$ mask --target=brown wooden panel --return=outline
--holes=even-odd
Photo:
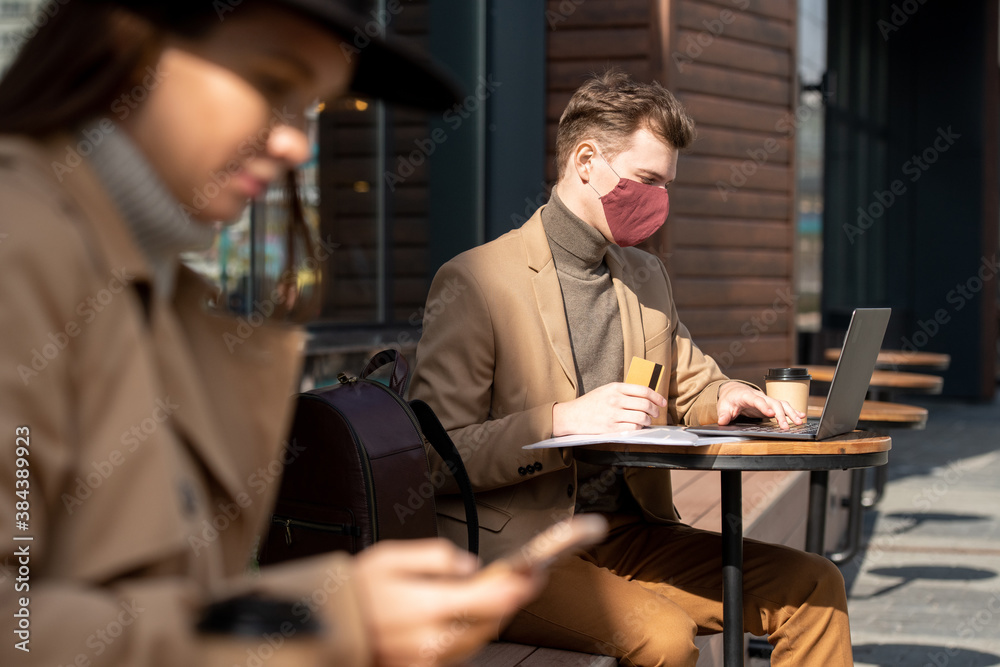
[[[742,161],[749,160],[760,165],[789,164],[790,152],[795,145],[785,136],[731,129],[722,129],[714,127],[699,128],[697,137],[691,148],[691,153],[697,155],[732,158]]]
[[[704,30],[681,29],[671,52],[671,60],[681,73],[690,65],[695,63],[708,64],[786,78],[790,78],[793,72],[792,53],[785,47],[761,46],[740,40],[730,39],[724,36],[708,38]]]
[[[527,657],[536,650],[536,647],[526,645],[503,642],[492,642],[485,647],[468,661],[469,667],[509,667],[518,665],[520,661]]]
[[[685,252],[684,248],[695,246],[734,247],[748,248],[757,247],[776,249],[789,249],[791,245],[788,223],[784,221],[776,222],[688,218],[676,216],[670,219],[669,235],[676,252]]]
[[[714,217],[731,217],[744,219],[757,218],[771,220],[779,220],[788,216],[791,197],[770,193],[753,191],[748,188],[724,192],[717,188],[709,188],[702,186],[686,186],[678,185],[671,190],[671,212],[675,214]]]
[[[762,365],[766,368],[778,360],[783,360],[782,364],[790,361],[789,355],[791,347],[786,332],[778,332],[774,335],[762,335],[755,343],[744,340],[725,338],[715,338],[700,336],[692,332],[696,342],[701,350],[715,359],[725,373],[729,367],[738,363],[744,365]]]
[[[742,250],[713,249],[709,250],[695,249],[686,249],[671,257],[673,270],[677,275],[694,276],[706,276],[785,277],[790,275],[792,258],[791,253],[784,251],[773,251],[758,249]]]
[[[769,368],[778,367],[786,367],[794,363],[791,347],[789,348],[785,357],[766,360],[749,364],[739,364],[735,363],[722,370],[728,377],[745,381],[756,385],[763,389],[764,382],[763,379]]]
[[[603,72],[608,66],[608,60],[572,60],[558,61],[550,60],[547,69],[547,83],[549,91],[575,91],[587,79],[593,74]],[[615,65],[639,81],[651,81],[651,69],[647,57],[630,59],[619,59],[615,61]]]
[[[702,0],[702,2],[718,5],[722,8],[734,8],[746,13],[761,15],[790,22],[795,20],[796,5],[795,0]]]
[[[689,114],[700,127],[712,125],[727,128],[762,132],[774,136],[790,136],[796,121],[785,105],[764,104],[732,99],[724,95],[710,95],[680,90],[677,95]]]
[[[741,11],[737,7],[731,8],[722,7],[699,0],[680,0],[675,13],[678,27],[702,31],[713,37],[724,36],[731,39],[740,39],[753,43],[778,47],[791,48],[794,43],[794,25],[788,21],[769,18]]]
[[[787,164],[761,162],[747,154],[742,159],[727,159],[693,154],[681,156],[678,165],[678,183],[715,186],[720,182],[729,185],[736,183],[742,183],[753,189],[773,190],[787,193],[791,188],[793,173]],[[766,149],[764,154],[754,153],[758,158],[766,154]]]
[[[727,97],[754,102],[779,104],[787,107],[792,95],[791,82],[789,78],[739,71],[726,67],[703,63],[699,61],[686,65],[672,76],[671,85],[675,90],[684,90]]]
[[[548,95],[546,106],[546,119],[557,122],[572,96],[572,91],[550,91]]]
[[[553,32],[568,28],[588,27],[615,28],[628,26],[647,25],[650,19],[650,0],[617,0],[613,3],[576,0],[549,0],[546,4],[546,24]]]
[[[713,277],[699,278],[683,276],[672,280],[673,294],[678,308],[686,312],[688,308],[722,306],[737,304],[750,306],[780,305],[794,300],[788,279],[784,277],[776,278],[758,278],[754,277],[724,278]]]
[[[625,58],[648,57],[650,50],[650,31],[645,28],[622,28],[613,30],[573,29],[560,29],[549,34],[548,55],[550,59],[564,59]]]
[[[755,471],[743,473],[743,516],[745,536],[760,539],[758,535],[762,533],[774,536],[773,543],[785,544],[784,540],[791,538],[797,525],[805,520],[804,503],[783,502],[786,494],[790,489],[796,489],[803,502],[808,499],[808,473],[801,471]],[[715,527],[705,529],[719,530],[721,519],[721,504],[717,502],[699,518],[702,525]]]
[[[683,322],[693,331],[697,331],[701,337],[712,336],[737,338],[741,336],[753,336],[755,332],[759,333],[764,326],[770,331],[788,331],[793,324],[790,320],[794,317],[794,312],[789,309],[779,313],[767,306],[763,308],[728,307],[723,309],[684,309]]]
[[[601,656],[547,648],[538,648],[535,652],[517,664],[517,667],[615,667],[619,664],[617,660],[608,656]]]
[[[718,484],[718,478],[710,476],[719,474],[714,471],[677,469],[679,470],[671,470],[671,480],[675,501],[680,493],[687,491],[692,491],[697,492],[702,485],[711,484],[711,479],[715,479]]]

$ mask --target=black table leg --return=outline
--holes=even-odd
[[[829,472],[825,470],[815,470],[810,472],[810,484],[808,506],[808,513],[806,543],[806,551],[823,555],[825,543],[826,508],[828,493]]]
[[[725,667],[743,667],[743,549],[742,506],[742,470],[721,470],[721,494],[722,524],[721,531],[723,539],[722,557],[723,569],[723,637],[724,643],[723,658]]]

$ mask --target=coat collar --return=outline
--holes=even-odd
[[[576,367],[574,363],[564,304],[558,278],[548,242],[541,219],[542,206],[521,228],[528,267],[536,273],[532,282],[539,314],[544,324],[552,349],[573,389],[578,391]],[[626,368],[633,356],[644,356],[645,352],[640,303],[632,287],[633,276],[625,255],[625,250],[611,244],[608,249],[606,259],[618,301],[623,330],[624,346],[624,357]]]
[[[98,267],[102,270],[121,270],[124,275],[131,276],[134,282],[150,285],[152,278],[151,267],[142,252],[133,241],[128,225],[106,193],[97,176],[75,148],[80,140],[69,134],[58,134],[48,140],[43,147],[43,160],[40,171],[54,181],[55,188],[63,197],[64,205],[77,209],[79,218],[87,227],[86,241],[92,240],[96,243],[89,250],[108,265]]]
[[[170,419],[215,478],[233,496],[245,492],[255,470],[241,468],[261,459],[260,455],[251,455],[250,449],[265,448],[269,459],[280,455],[278,448],[290,415],[291,399],[298,377],[303,339],[299,328],[277,325],[250,326],[245,319],[211,311],[207,303],[215,290],[193,271],[181,265],[172,302],[153,297],[149,325],[158,378],[164,395],[181,404]],[[86,162],[78,160],[71,166],[66,157],[76,144],[72,135],[62,135],[47,141],[40,154],[34,143],[22,139],[15,150],[32,161],[39,172],[53,182],[51,190],[61,206],[68,208],[83,227],[81,237],[87,242],[98,271],[120,271],[153,293],[150,264],[133,240],[128,226]]]

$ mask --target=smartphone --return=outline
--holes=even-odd
[[[542,571],[559,557],[573,551],[596,543],[605,537],[608,527],[607,520],[600,514],[584,513],[554,524],[517,549],[508,553],[489,564],[485,569],[498,568],[519,572]]]

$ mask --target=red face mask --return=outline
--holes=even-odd
[[[665,223],[669,212],[669,195],[666,189],[619,177],[619,182],[610,192],[603,196],[599,195],[614,242],[621,247],[634,246],[647,239]],[[614,170],[605,159],[607,165]]]

